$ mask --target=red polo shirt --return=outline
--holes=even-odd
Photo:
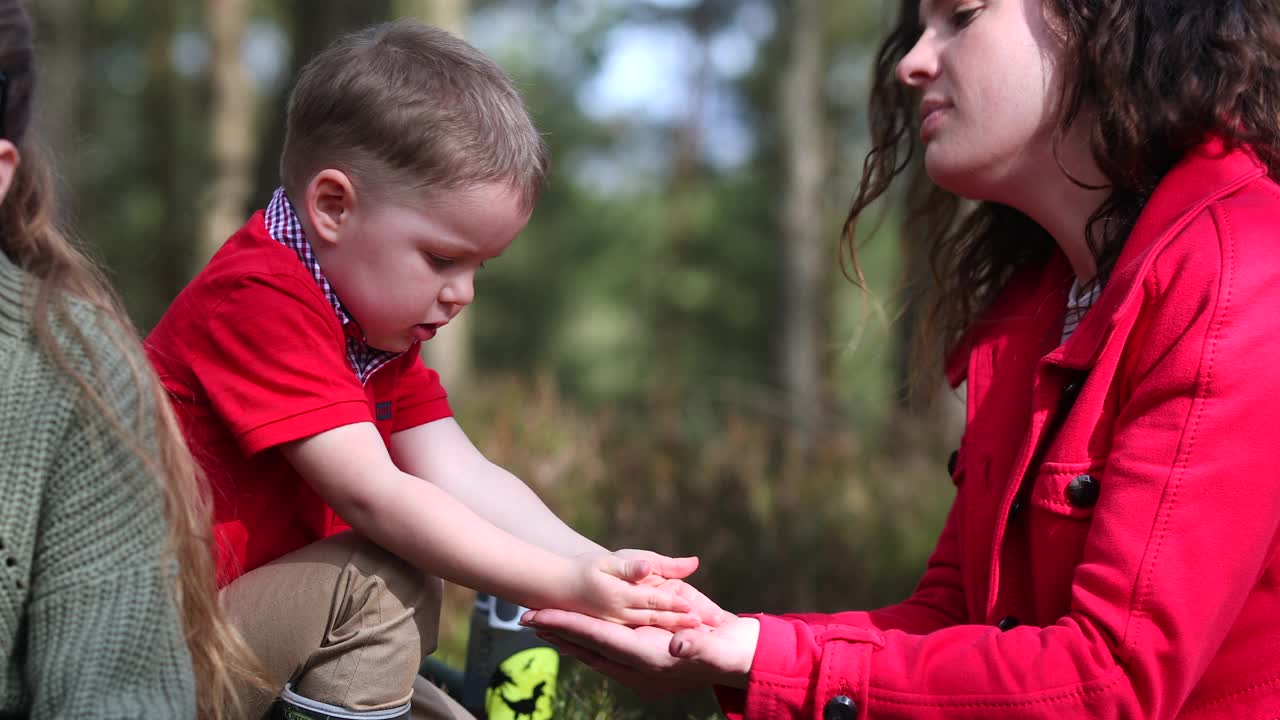
[[[348,527],[283,457],[277,446],[352,423],[373,422],[386,443],[392,433],[452,415],[437,374],[423,365],[416,346],[376,368],[362,383],[348,356],[348,334],[359,334],[354,322],[344,325],[318,280],[296,252],[272,238],[259,211],[235,234],[180,294],[145,342],[147,354],[173,401],[188,442],[212,489],[220,586],[269,561]]]

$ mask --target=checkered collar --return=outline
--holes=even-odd
[[[275,192],[265,211],[265,221],[268,233],[273,239],[294,251],[299,259],[308,270],[333,308],[343,327],[346,338],[347,359],[363,385],[376,370],[403,354],[377,349],[367,344],[358,325],[345,309],[324,274],[283,187],[279,187]]]

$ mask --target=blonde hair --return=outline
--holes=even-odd
[[[152,476],[161,479],[170,545],[179,567],[175,597],[192,657],[201,716],[219,720],[239,716],[238,683],[263,684],[258,662],[238,632],[229,624],[218,602],[209,499],[163,388],[144,359],[137,333],[105,278],[57,226],[53,213],[52,178],[38,143],[28,131],[33,84],[31,23],[20,0],[0,0],[0,70],[8,78],[7,101],[3,116],[4,137],[19,147],[21,162],[0,210],[0,249],[36,280],[32,313],[33,327],[38,346],[80,391],[93,410],[101,413]],[[72,300],[88,304],[108,323],[110,339],[128,360],[138,394],[138,407],[153,417],[154,438],[140,437],[101,394],[103,384],[92,366],[87,374],[69,359],[70,342],[80,346],[91,359],[96,356],[68,313]]]
[[[499,66],[466,42],[438,28],[404,20],[369,27],[339,38],[302,68],[289,99],[280,173],[285,188],[296,201],[311,178],[324,168],[335,167],[376,188],[456,189],[475,184],[505,182],[516,192],[526,210],[532,210],[544,181],[548,162],[546,148],[510,78]]]

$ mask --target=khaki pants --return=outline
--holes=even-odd
[[[411,702],[413,720],[475,720],[461,706],[417,674],[422,659],[436,648],[442,583],[354,533],[347,532],[306,546],[240,577],[222,590],[221,597],[231,620],[261,659],[273,684],[280,688],[290,682],[294,691],[309,699],[357,711],[388,709]],[[248,718],[263,718],[275,696],[246,690]]]

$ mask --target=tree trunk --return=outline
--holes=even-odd
[[[254,120],[254,96],[241,59],[241,47],[248,11],[248,0],[209,0],[206,4],[206,14],[210,35],[210,154],[212,177],[200,228],[199,252],[195,261],[201,266],[244,221],[244,210],[253,186],[253,162],[257,148]]]
[[[454,318],[435,338],[423,345],[423,358],[427,364],[438,372],[445,386],[455,392],[463,392],[471,383],[473,374],[472,351],[473,326],[471,320],[475,308],[470,308]],[[470,10],[470,0],[393,0],[392,11],[399,17],[411,17],[441,28],[461,37],[465,35],[466,19]]]
[[[43,0],[31,7],[40,31],[37,35],[40,72],[41,77],[36,104],[37,117],[35,123],[52,152],[60,173],[72,188],[79,175],[80,100],[83,57],[82,29],[78,5],[74,0]],[[58,205],[62,221],[70,221],[75,209],[74,198],[62,192]]]
[[[436,26],[460,36],[465,36],[466,20],[471,8],[470,0],[393,0],[393,10],[398,17],[411,17]]]
[[[780,358],[782,384],[787,394],[790,417],[802,438],[811,440],[819,428],[823,413],[823,327],[827,246],[824,241],[826,225],[822,197],[829,170],[826,154],[827,129],[824,122],[822,80],[824,73],[823,28],[824,0],[794,0],[788,38],[788,49],[778,91],[785,159],[785,190],[782,221],[782,304]]]
[[[281,183],[279,172],[279,161],[284,141],[287,94],[303,65],[331,43],[341,34],[385,20],[390,11],[388,0],[362,0],[356,3],[349,0],[279,0],[284,9],[281,13],[283,24],[292,45],[287,90],[273,99],[265,116],[271,120],[265,123],[260,136],[261,149],[256,164],[253,197],[257,202],[264,205],[271,194]]]

